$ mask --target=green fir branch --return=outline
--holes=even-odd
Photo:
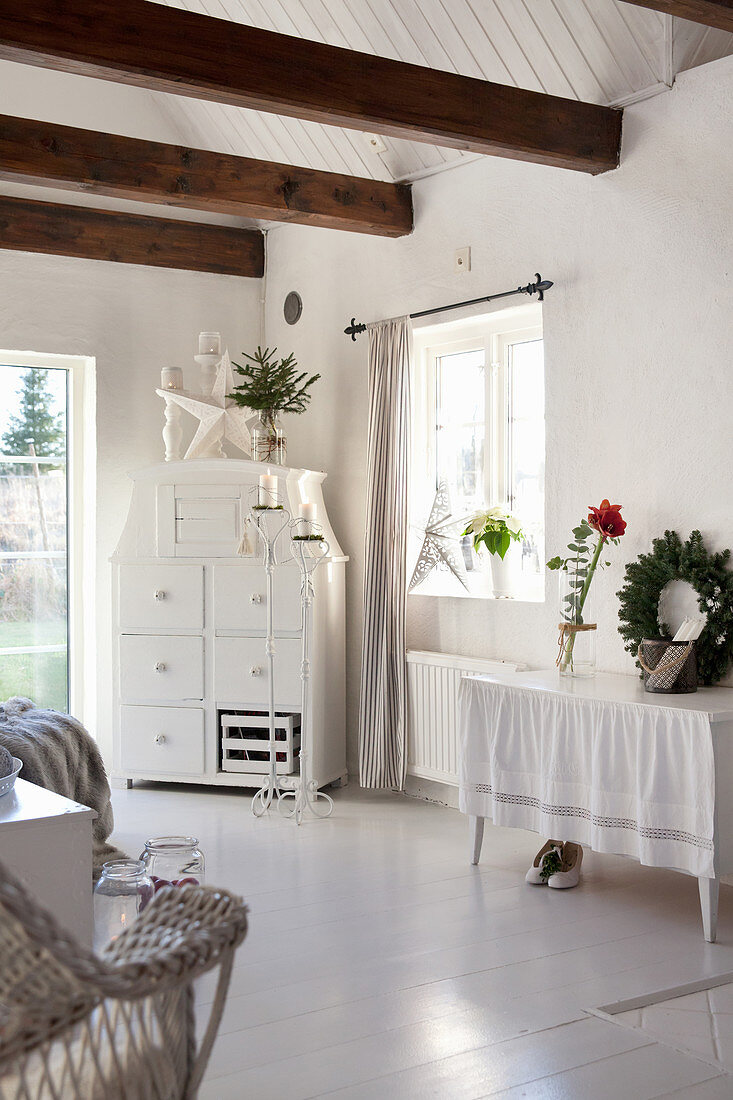
[[[285,358],[275,359],[277,349],[258,346],[254,354],[242,353],[249,362],[242,365],[232,364],[233,370],[244,379],[228,396],[242,407],[265,412],[267,419],[273,419],[277,413],[303,413],[311,399],[310,388],[321,376],[317,374],[308,377],[307,372],[297,372],[297,361],[292,353]]]

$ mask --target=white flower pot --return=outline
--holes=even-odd
[[[493,592],[494,598],[508,598],[512,596],[512,578],[513,574],[512,559],[512,548],[510,547],[503,560],[498,554],[489,554],[490,560]]]

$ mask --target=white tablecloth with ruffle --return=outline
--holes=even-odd
[[[461,681],[459,743],[460,810],[492,820],[495,824],[532,830],[545,838],[576,841],[599,852],[628,855],[647,865],[676,869],[704,878],[714,878],[713,843],[715,780],[711,715],[686,703],[677,710],[668,695],[659,706],[650,695],[641,703],[591,697],[587,685],[582,695],[521,685],[522,674],[512,683],[467,676]]]

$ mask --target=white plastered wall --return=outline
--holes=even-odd
[[[90,598],[96,599],[97,716],[85,716],[109,763],[111,744],[111,639],[109,558],[122,531],[132,488],[126,472],[163,459],[163,402],[155,394],[162,366],[182,366],[187,387],[199,388],[198,367],[193,361],[199,330],[220,330],[232,354],[256,345],[260,338],[261,280],[0,251],[0,348],[92,357],[96,360],[96,501],[85,501],[85,508],[96,509],[96,577],[88,578]],[[0,62],[0,94],[5,112],[169,141],[177,138],[146,93],[133,89]],[[3,193],[23,192],[41,200],[56,196],[37,188],[32,190],[2,185]],[[184,445],[192,434],[194,419],[184,416]],[[98,201],[100,205],[130,208],[121,203]],[[79,201],[67,194],[66,202]]]
[[[684,535],[699,527],[712,549],[733,544],[732,438],[733,370],[733,57],[681,74],[673,91],[626,110],[621,169],[598,177],[489,158],[415,184],[416,230],[412,236],[393,241],[294,226],[277,227],[269,236],[267,338],[284,352],[293,350],[304,369],[323,373],[307,415],[287,421],[291,462],[328,471],[324,492],[331,520],[351,561],[348,570],[348,632],[349,764],[355,770],[360,653],[367,417],[366,336],[353,345],[341,332],[352,316],[368,321],[506,289],[531,280],[536,270],[556,283],[545,303],[547,450],[547,553],[559,552],[586,506],[606,496],[623,505],[629,528],[621,546],[612,550],[613,566],[596,580],[600,668],[632,672],[617,631],[617,600],[624,565],[668,527]],[[550,574],[545,605],[409,596],[408,643],[414,647],[481,656],[506,656],[546,668],[555,658],[557,614],[554,579]],[[299,290],[305,306],[301,321],[292,329],[282,321],[282,302],[289,289]],[[467,244],[472,248],[472,272],[453,274],[454,250]]]

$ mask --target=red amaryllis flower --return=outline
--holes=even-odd
[[[608,500],[604,498],[599,508],[589,506],[588,522],[592,528],[600,533],[603,539],[611,538],[617,538],[623,535],[627,525],[620,513],[621,505],[611,505]]]

